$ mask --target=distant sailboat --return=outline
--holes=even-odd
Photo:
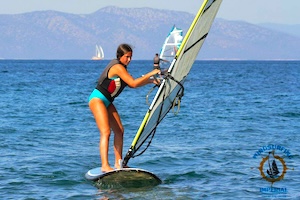
[[[100,60],[104,59],[104,52],[101,46],[100,45],[96,45],[96,55],[92,57],[92,60]]]

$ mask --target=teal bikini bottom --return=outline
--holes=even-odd
[[[94,89],[90,96],[89,97],[89,101],[94,98],[98,98],[103,101],[106,107],[108,107],[111,103],[98,89]]]

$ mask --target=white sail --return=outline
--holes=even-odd
[[[104,59],[104,52],[101,46],[100,45],[96,45],[96,54],[95,52],[96,55],[91,58],[94,60],[99,60]]]
[[[173,60],[182,42],[183,38],[183,33],[182,29],[177,28],[174,24],[168,35],[165,40],[160,52],[160,57],[161,59],[169,61],[170,64],[172,60]]]
[[[216,15],[221,4],[222,0],[204,0],[204,1],[189,29],[183,40],[181,45],[174,58],[168,70],[167,74],[159,88],[147,112],[125,157],[123,162],[123,166],[127,165],[128,160],[143,153],[149,145],[155,133],[157,126],[173,106],[179,103],[183,94],[184,89],[183,85],[190,70],[208,33]],[[140,148],[147,140],[149,140],[147,146],[142,150]]]

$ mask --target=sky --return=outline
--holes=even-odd
[[[35,11],[49,10],[53,10],[76,14],[89,14],[107,6],[117,6],[123,8],[136,8],[147,7],[159,9],[164,9],[188,12],[192,14],[196,14],[201,5],[204,0],[0,0],[0,14],[17,14]],[[255,24],[262,23],[295,24],[300,24],[300,0],[223,0],[219,11],[216,17],[231,20],[235,20],[244,21]]]

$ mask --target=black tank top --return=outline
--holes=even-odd
[[[111,67],[117,64],[120,64],[124,66],[127,71],[127,66],[123,65],[119,60],[115,59],[108,64],[102,73],[99,79],[98,78],[98,83],[96,87],[110,102],[113,102],[116,97],[120,94],[127,85],[121,78],[116,76],[117,77],[108,78],[108,73]]]

